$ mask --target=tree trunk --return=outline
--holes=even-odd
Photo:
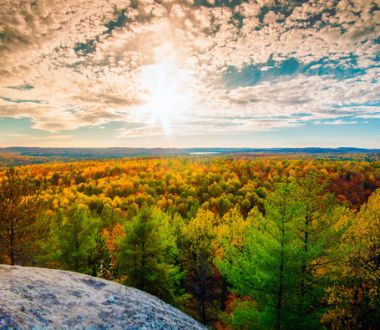
[[[305,227],[303,243],[304,247],[303,247],[305,255],[302,261],[301,268],[301,273],[302,279],[301,277],[300,296],[299,311],[299,315],[302,321],[304,321],[304,316],[305,312],[304,309],[306,289],[306,285],[307,267],[305,258],[308,251],[309,229],[310,218],[307,216],[305,218]]]
[[[14,224],[14,220],[12,216],[10,222],[9,242],[9,253],[10,263],[11,265],[15,265],[15,237]]]
[[[145,264],[146,262],[145,257],[146,259],[145,252],[145,242],[143,242],[142,245],[142,266],[141,283],[141,290],[144,290],[145,284]]]
[[[277,303],[277,324],[276,329],[280,330],[282,327],[282,319],[283,299],[283,287],[284,259],[285,227],[284,221],[282,222],[281,235],[282,233],[281,240],[281,254],[279,270],[279,287]]]
[[[206,286],[207,266],[207,260],[202,250],[201,255],[201,270],[200,275],[201,273],[200,284],[200,308],[201,320],[203,324],[206,324]]]

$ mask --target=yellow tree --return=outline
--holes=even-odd
[[[20,175],[15,169],[12,168],[6,171],[5,176],[0,183],[0,256],[5,256],[5,262],[9,262],[11,265],[20,264],[24,264],[31,260],[31,246],[38,236],[38,232],[41,228],[36,225],[40,213],[42,209],[43,203],[42,199],[36,195],[37,189],[32,179],[28,177]]]
[[[215,272],[216,270],[213,263],[213,256],[214,254],[213,247],[215,236],[215,229],[218,223],[218,218],[209,210],[199,209],[196,215],[188,224],[183,227],[181,245],[183,266],[186,272],[186,285],[187,289],[195,298],[198,309],[195,313],[203,323],[210,323],[212,318],[210,314],[215,314],[212,310],[215,304],[216,290],[217,282],[216,280],[218,276]]]
[[[362,206],[361,210],[356,216],[351,227],[346,233],[343,243],[343,248],[347,253],[344,259],[340,263],[335,280],[336,284],[328,289],[328,296],[327,301],[332,308],[323,316],[322,321],[327,324],[339,329],[376,329],[380,323],[380,207],[380,190],[376,190],[370,197],[366,205]]]

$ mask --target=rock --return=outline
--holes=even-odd
[[[135,329],[205,329],[202,325],[174,307],[147,293],[109,281],[85,275],[72,272],[40,268],[0,265],[0,329]]]

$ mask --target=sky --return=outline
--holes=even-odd
[[[116,0],[0,0],[0,146],[87,147],[297,147],[317,146],[330,147],[348,146],[380,148],[380,0]]]

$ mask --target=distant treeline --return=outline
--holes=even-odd
[[[380,149],[348,148],[183,148],[185,149],[177,148],[50,148],[28,147],[7,147],[5,148],[0,148],[0,167],[45,163],[78,161],[83,160],[111,159],[129,157],[147,157],[188,156],[192,155],[198,157],[205,155],[224,156],[236,158],[246,157],[251,158],[275,156],[286,157],[293,156],[299,158],[310,157],[330,159],[335,159],[375,161],[380,159]]]

